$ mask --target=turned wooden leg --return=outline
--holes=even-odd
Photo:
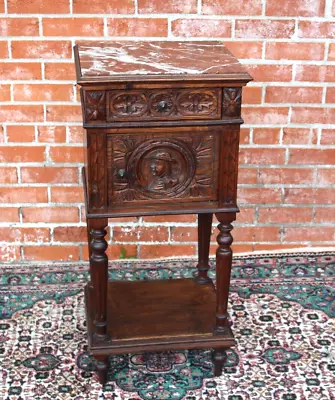
[[[104,355],[94,355],[95,359],[97,360],[96,369],[99,381],[103,386],[107,381],[108,368],[109,366],[108,360],[109,360],[108,356]]]
[[[87,219],[87,239],[88,247],[89,259],[91,256],[91,242],[92,238],[90,232],[91,228],[90,223],[91,219]],[[90,280],[88,283],[88,289],[90,298],[90,302],[89,302],[94,308],[94,302],[93,304],[94,296],[92,296],[93,291],[93,287],[91,279]]]
[[[213,353],[214,371],[214,375],[218,377],[219,376],[221,376],[223,368],[224,363],[227,357],[226,351],[223,349],[214,349]]]
[[[230,280],[232,261],[232,254],[231,245],[233,241],[233,238],[230,232],[234,227],[230,223],[236,219],[236,213],[217,213],[216,216],[220,223],[218,224],[219,233],[217,237],[218,247],[216,253],[216,295],[217,299],[216,312],[216,325],[215,330],[217,334],[223,333],[226,331],[228,315],[227,311]]]
[[[90,234],[92,239],[90,243],[90,270],[92,289],[92,294],[94,297],[94,336],[100,339],[107,337],[107,296],[108,274],[108,259],[106,252],[108,245],[105,239],[106,232],[105,228],[108,224],[108,219],[105,218],[101,219],[90,219]]]
[[[88,246],[89,258],[91,255],[91,242],[92,238],[90,233],[91,227],[91,223],[90,225],[91,219],[87,219],[87,240]]]
[[[198,273],[195,279],[199,284],[205,284],[213,281],[208,277],[209,263],[209,257],[210,241],[212,224],[213,214],[211,213],[209,214],[198,214],[198,263],[197,267],[198,269]]]

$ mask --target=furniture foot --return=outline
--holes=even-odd
[[[209,263],[209,256],[210,242],[212,223],[213,216],[212,212],[207,214],[198,214],[198,262],[197,266],[198,270],[197,275],[195,278],[196,282],[200,284],[206,284],[212,282],[211,278],[208,277]]]
[[[95,355],[97,356],[94,356],[97,361],[96,368],[97,373],[99,382],[103,385],[107,382],[107,375],[108,371],[109,363],[108,364],[109,357],[105,355],[101,356]]]
[[[227,329],[228,319],[228,314],[227,310],[230,280],[232,261],[232,254],[231,245],[233,241],[233,238],[230,232],[234,227],[230,223],[236,219],[236,213],[217,213],[216,216],[219,222],[218,228],[220,232],[217,237],[217,241],[219,245],[216,252],[216,295],[217,299],[216,312],[216,320],[215,333],[220,334],[225,333]]]
[[[92,291],[92,296],[94,296],[94,317],[93,324],[95,328],[94,336],[99,340],[107,337],[107,296],[108,274],[108,259],[106,252],[108,245],[105,239],[107,233],[105,228],[108,224],[108,218],[102,218],[100,219],[92,219],[89,221],[91,242],[90,243],[90,271]]]
[[[214,373],[214,374],[216,377],[221,376],[223,368],[224,363],[227,357],[226,351],[223,349],[214,349],[213,353]]]

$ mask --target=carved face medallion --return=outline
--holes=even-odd
[[[184,143],[177,141],[167,141],[147,140],[138,147],[132,154],[127,165],[127,172],[133,186],[143,194],[148,197],[155,198],[174,197],[184,190],[189,184],[193,178],[195,171],[195,158],[192,152]]]

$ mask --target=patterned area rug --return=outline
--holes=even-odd
[[[223,375],[214,379],[209,349],[190,351],[136,354],[111,357],[108,384],[102,389],[93,372],[95,365],[87,351],[83,288],[88,279],[87,265],[2,266],[1,270],[0,315],[0,400],[90,399],[147,400],[161,399],[176,400],[184,399],[191,400],[219,399],[238,400],[256,399],[311,400],[335,399],[335,344],[334,340],[335,294],[334,280],[335,270],[335,253],[302,253],[265,256],[246,256],[234,258],[234,264],[230,297],[230,315],[238,345],[229,351]],[[172,260],[155,262],[124,261],[111,264],[109,273],[111,279],[161,279],[191,277],[195,270],[195,260]]]

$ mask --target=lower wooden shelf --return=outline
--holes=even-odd
[[[216,298],[214,284],[199,284],[193,279],[175,279],[173,280],[134,281],[109,281],[107,299],[107,327],[108,339],[98,339],[94,336],[93,323],[94,296],[88,284],[85,289],[87,319],[88,323],[89,349],[93,354],[118,354],[145,351],[153,351],[204,348],[229,348],[235,344],[232,332],[228,324],[224,333],[219,335],[214,334]]]

